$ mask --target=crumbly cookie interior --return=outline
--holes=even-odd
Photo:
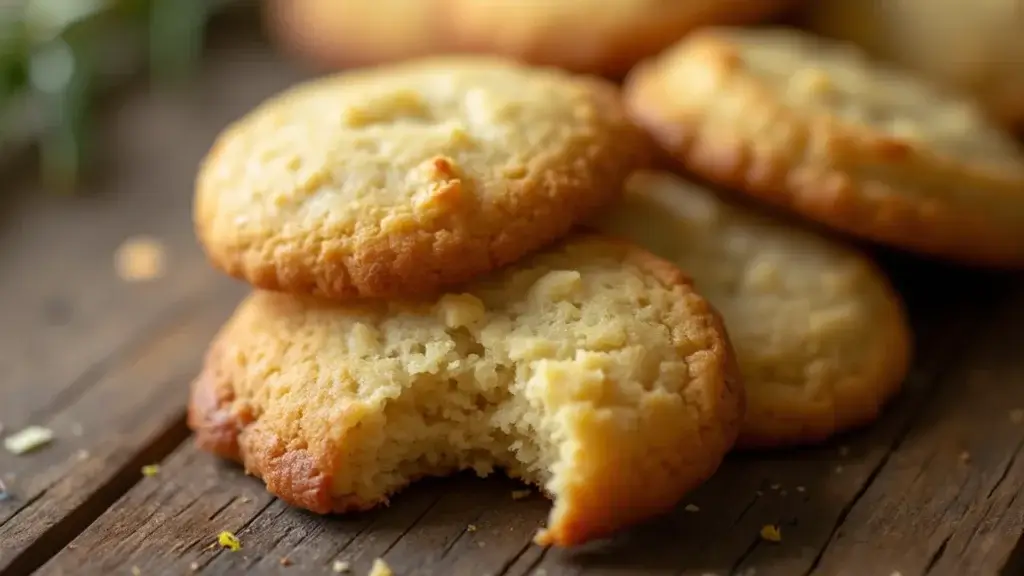
[[[484,476],[499,467],[556,498],[553,520],[561,513],[560,497],[578,486],[603,486],[620,476],[645,470],[705,474],[718,465],[698,450],[691,463],[679,455],[687,443],[700,447],[706,435],[721,433],[707,428],[712,412],[735,413],[736,407],[720,397],[724,350],[705,303],[678,279],[655,273],[608,251],[609,242],[577,242],[475,285],[470,291],[445,295],[432,303],[386,302],[343,305],[264,292],[256,292],[229,327],[233,364],[245,368],[232,378],[238,402],[250,409],[256,425],[306,444],[301,447],[332,462],[332,496],[340,505],[360,508],[379,502],[417,478],[471,469]]]

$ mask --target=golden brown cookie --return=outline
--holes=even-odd
[[[456,48],[448,31],[448,0],[266,0],[266,18],[270,29],[278,41],[291,51],[325,66],[336,67],[382,63],[450,51]]]
[[[380,505],[415,479],[469,469],[486,476],[494,467],[541,488],[555,500],[547,527],[537,535],[539,544],[571,545],[603,536],[674,507],[683,495],[710,476],[733,444],[740,425],[744,397],[725,330],[716,313],[676,267],[632,245],[595,236],[578,236],[468,286],[428,302],[368,301],[345,303],[258,291],[245,301],[215,340],[193,389],[188,419],[200,447],[241,462],[283,500],[318,513],[362,510]]]
[[[449,0],[452,16],[450,24],[463,49],[475,49],[507,55],[533,63],[557,66],[576,71],[618,76],[624,74],[639,60],[657,53],[700,26],[749,23],[763,19],[792,4],[792,0],[455,0]]]
[[[636,242],[691,274],[697,289],[721,312],[735,350],[747,396],[747,409],[738,444],[748,447],[811,443],[874,420],[887,400],[899,390],[909,367],[911,336],[901,302],[883,275],[865,256],[836,242],[724,201],[711,192],[667,173],[639,172],[628,180],[625,198],[597,219],[599,229]]]
[[[341,298],[418,296],[460,283],[512,261],[566,234],[574,224],[614,198],[631,169],[646,162],[650,151],[647,137],[627,120],[613,85],[551,69],[536,69],[489,57],[448,57],[347,73],[301,85],[266,103],[222,133],[199,172],[194,213],[198,236],[215,266],[260,288]]]
[[[856,43],[875,56],[893,61],[918,71],[934,81],[962,91],[976,98],[993,117],[1009,126],[1024,127],[1024,0],[987,0],[981,3],[956,0],[817,0],[806,4],[806,20],[810,30],[838,39]]]
[[[866,60],[856,48],[785,29],[712,29],[700,32],[635,70],[627,81],[626,96],[629,109],[669,153],[695,174],[865,239],[967,263],[1009,267],[1024,267],[1024,155],[1016,142],[986,120],[975,107],[907,74]]]

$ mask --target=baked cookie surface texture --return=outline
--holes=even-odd
[[[626,118],[614,85],[553,70],[530,68],[488,57],[449,57],[345,73],[298,86],[269,101],[223,132],[204,162],[197,179],[194,215],[198,237],[214,265],[260,288],[338,298],[421,296],[465,281],[510,262],[566,234],[572,225],[615,197],[630,169],[647,161],[650,140]]]
[[[626,100],[631,113],[679,163],[697,175],[862,238],[929,255],[967,263],[1011,268],[1024,266],[1024,156],[1018,143],[991,122],[974,106],[909,75],[867,60],[857,48],[786,29],[722,29],[703,30],[656,58],[638,67],[627,81]]]
[[[624,74],[640,59],[656,54],[693,30],[703,26],[751,23],[765,18],[792,4],[791,0],[451,0],[451,26],[462,48],[503,54],[533,63],[557,66],[571,70],[615,76]]]
[[[464,291],[417,303],[374,300],[346,303],[258,291],[245,301],[216,338],[192,390],[189,419],[200,447],[242,463],[284,501],[320,513],[364,510],[380,504],[415,479],[469,469],[486,474],[497,468],[541,488],[555,500],[548,524],[536,539],[543,544],[571,545],[602,536],[673,507],[683,495],[712,474],[737,437],[743,406],[743,392],[726,333],[715,310],[690,287],[689,280],[674,266],[630,244],[591,236],[576,237],[478,281]]]
[[[865,256],[836,242],[757,213],[748,208],[725,202],[707,189],[666,173],[641,171],[629,179],[624,200],[594,221],[602,231],[634,241],[690,273],[696,288],[721,312],[735,349],[747,395],[747,407],[738,445],[760,447],[818,442],[840,431],[873,421],[887,400],[899,390],[908,370],[912,339],[901,302],[883,275]]]

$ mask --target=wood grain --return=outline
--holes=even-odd
[[[13,498],[0,502],[0,573],[24,573],[56,552],[136,481],[140,464],[165,456],[187,435],[183,421],[187,382],[214,330],[228,313],[243,288],[211,270],[194,242],[190,221],[192,181],[197,164],[219,129],[255,102],[295,79],[287,73],[248,82],[245,90],[235,89],[236,83],[253,75],[247,59],[253,56],[253,46],[243,44],[213,60],[203,80],[191,92],[158,96],[143,89],[110,105],[99,141],[100,176],[78,197],[54,197],[27,178],[12,179],[0,228],[0,319],[0,370],[4,379],[0,421],[9,434],[31,424],[52,428],[57,438],[50,447],[19,457],[0,450],[0,473]],[[126,283],[114,271],[114,252],[122,242],[139,234],[154,237],[166,248],[167,274],[146,283]]]
[[[141,574],[331,574],[334,562],[347,561],[354,574],[365,574],[376,558],[385,558],[398,575],[713,574],[852,574],[868,576],[1024,573],[1024,507],[1017,495],[1024,481],[1020,450],[1024,443],[1024,410],[1024,280],[950,268],[889,254],[879,256],[907,299],[918,338],[916,365],[904,391],[877,424],[818,448],[732,455],[712,481],[693,493],[676,511],[606,541],[569,551],[540,549],[530,541],[550,507],[540,495],[514,500],[519,484],[499,476],[483,480],[466,475],[417,483],[396,498],[390,507],[351,516],[321,517],[296,510],[269,496],[257,480],[193,447],[182,424],[186,388],[211,337],[244,289],[212,272],[194,244],[189,218],[192,173],[218,130],[270,94],[306,75],[254,40],[235,38],[214,49],[202,78],[186,92],[157,95],[144,90],[111,105],[100,143],[101,178],[80,198],[52,198],[38,192],[28,180],[5,179],[5,210],[0,213],[0,319],[0,373],[4,374],[0,419],[11,431],[29,424],[44,424],[58,433],[53,446],[21,458],[0,452],[0,468],[15,497],[0,504],[0,574],[131,574],[136,567]],[[126,284],[113,273],[112,252],[122,240],[137,233],[155,236],[166,244],[171,259],[167,276],[149,284]],[[239,535],[243,548],[233,553],[212,545],[221,530]],[[764,524],[780,525],[782,543],[766,543],[757,535]],[[161,461],[157,475],[143,478],[139,467]]]
[[[399,575],[607,574],[745,574],[831,574],[856,569],[858,574],[924,574],[928,564],[896,563],[883,551],[902,549],[874,538],[847,540],[842,537],[857,526],[860,510],[878,511],[870,499],[877,482],[888,475],[901,451],[923,434],[921,427],[940,406],[980,402],[978,410],[961,410],[962,421],[991,421],[974,389],[950,386],[951,374],[961,373],[992,349],[991,342],[1014,332],[1019,297],[1008,295],[1000,278],[965,274],[899,258],[890,264],[910,302],[920,340],[917,365],[904,394],[877,425],[820,448],[784,452],[738,454],[729,459],[714,479],[686,500],[700,510],[681,509],[611,540],[570,551],[538,549],[530,540],[546,517],[549,504],[539,496],[514,501],[515,482],[496,478],[481,480],[467,476],[423,482],[402,493],[390,507],[362,515],[320,517],[296,510],[266,496],[259,482],[185,444],[166,463],[158,478],[146,478],[42,570],[44,574],[72,573],[76,567],[107,574],[137,567],[145,573],[196,567],[204,574],[328,573],[335,560],[349,563],[356,574],[367,572],[375,559],[382,556]],[[989,568],[1004,563],[1016,540],[1011,526],[980,549],[965,545],[979,559],[968,566]],[[1012,384],[1010,379],[1024,364],[1002,355],[986,362],[994,391]],[[235,553],[209,547],[221,530],[233,531],[242,540],[243,550]],[[780,545],[761,541],[759,531],[764,524],[779,524],[784,538]],[[894,497],[915,489],[922,499],[929,495],[910,482],[881,488]],[[994,502],[981,501],[974,515],[995,519],[991,533],[1006,514],[988,511]],[[912,506],[891,520],[891,530],[912,527]],[[929,478],[936,490],[956,490],[945,472]],[[950,446],[947,432],[926,441],[938,450]],[[1002,307],[983,315],[978,313],[981,302],[996,302]],[[970,337],[980,327],[1001,335],[978,340]],[[930,567],[937,574],[951,573],[938,562]],[[1012,498],[1008,485],[993,498]],[[959,462],[960,449],[950,449],[949,457]],[[936,292],[933,287],[941,282],[947,291]]]

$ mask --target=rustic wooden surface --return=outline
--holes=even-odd
[[[1024,502],[1016,497],[1024,481],[1024,424],[1010,417],[1024,402],[1024,284],[1023,278],[957,270],[887,254],[882,259],[908,301],[918,338],[917,362],[904,392],[876,425],[816,449],[733,455],[714,479],[687,499],[698,511],[680,510],[607,541],[571,551],[541,550],[529,541],[549,510],[540,496],[513,500],[514,481],[463,477],[422,482],[398,497],[389,509],[345,517],[319,517],[283,506],[237,468],[193,449],[183,422],[187,386],[209,339],[245,289],[211,271],[195,246],[189,219],[192,174],[217,130],[260,100],[305,74],[254,40],[238,38],[214,50],[200,82],[183,94],[154,94],[142,88],[110,104],[101,139],[99,176],[82,198],[54,198],[37,191],[30,177],[4,176],[0,233],[0,371],[3,375],[0,421],[9,432],[33,423],[51,427],[58,436],[52,445],[28,456],[0,452],[0,474],[14,497],[0,503],[0,574],[179,574],[196,570],[204,574],[329,574],[335,561],[349,562],[355,574],[365,574],[375,558],[384,557],[398,575],[645,574],[818,574],[883,575],[1024,573],[1024,552],[1017,548],[1024,525]],[[123,240],[139,233],[159,238],[168,246],[169,273],[150,283],[126,284],[113,271],[113,251]],[[222,529],[237,533],[244,547],[236,553],[209,547]],[[781,525],[782,543],[761,542],[758,531],[766,523]],[[157,476],[142,477],[140,466],[160,462]]]

